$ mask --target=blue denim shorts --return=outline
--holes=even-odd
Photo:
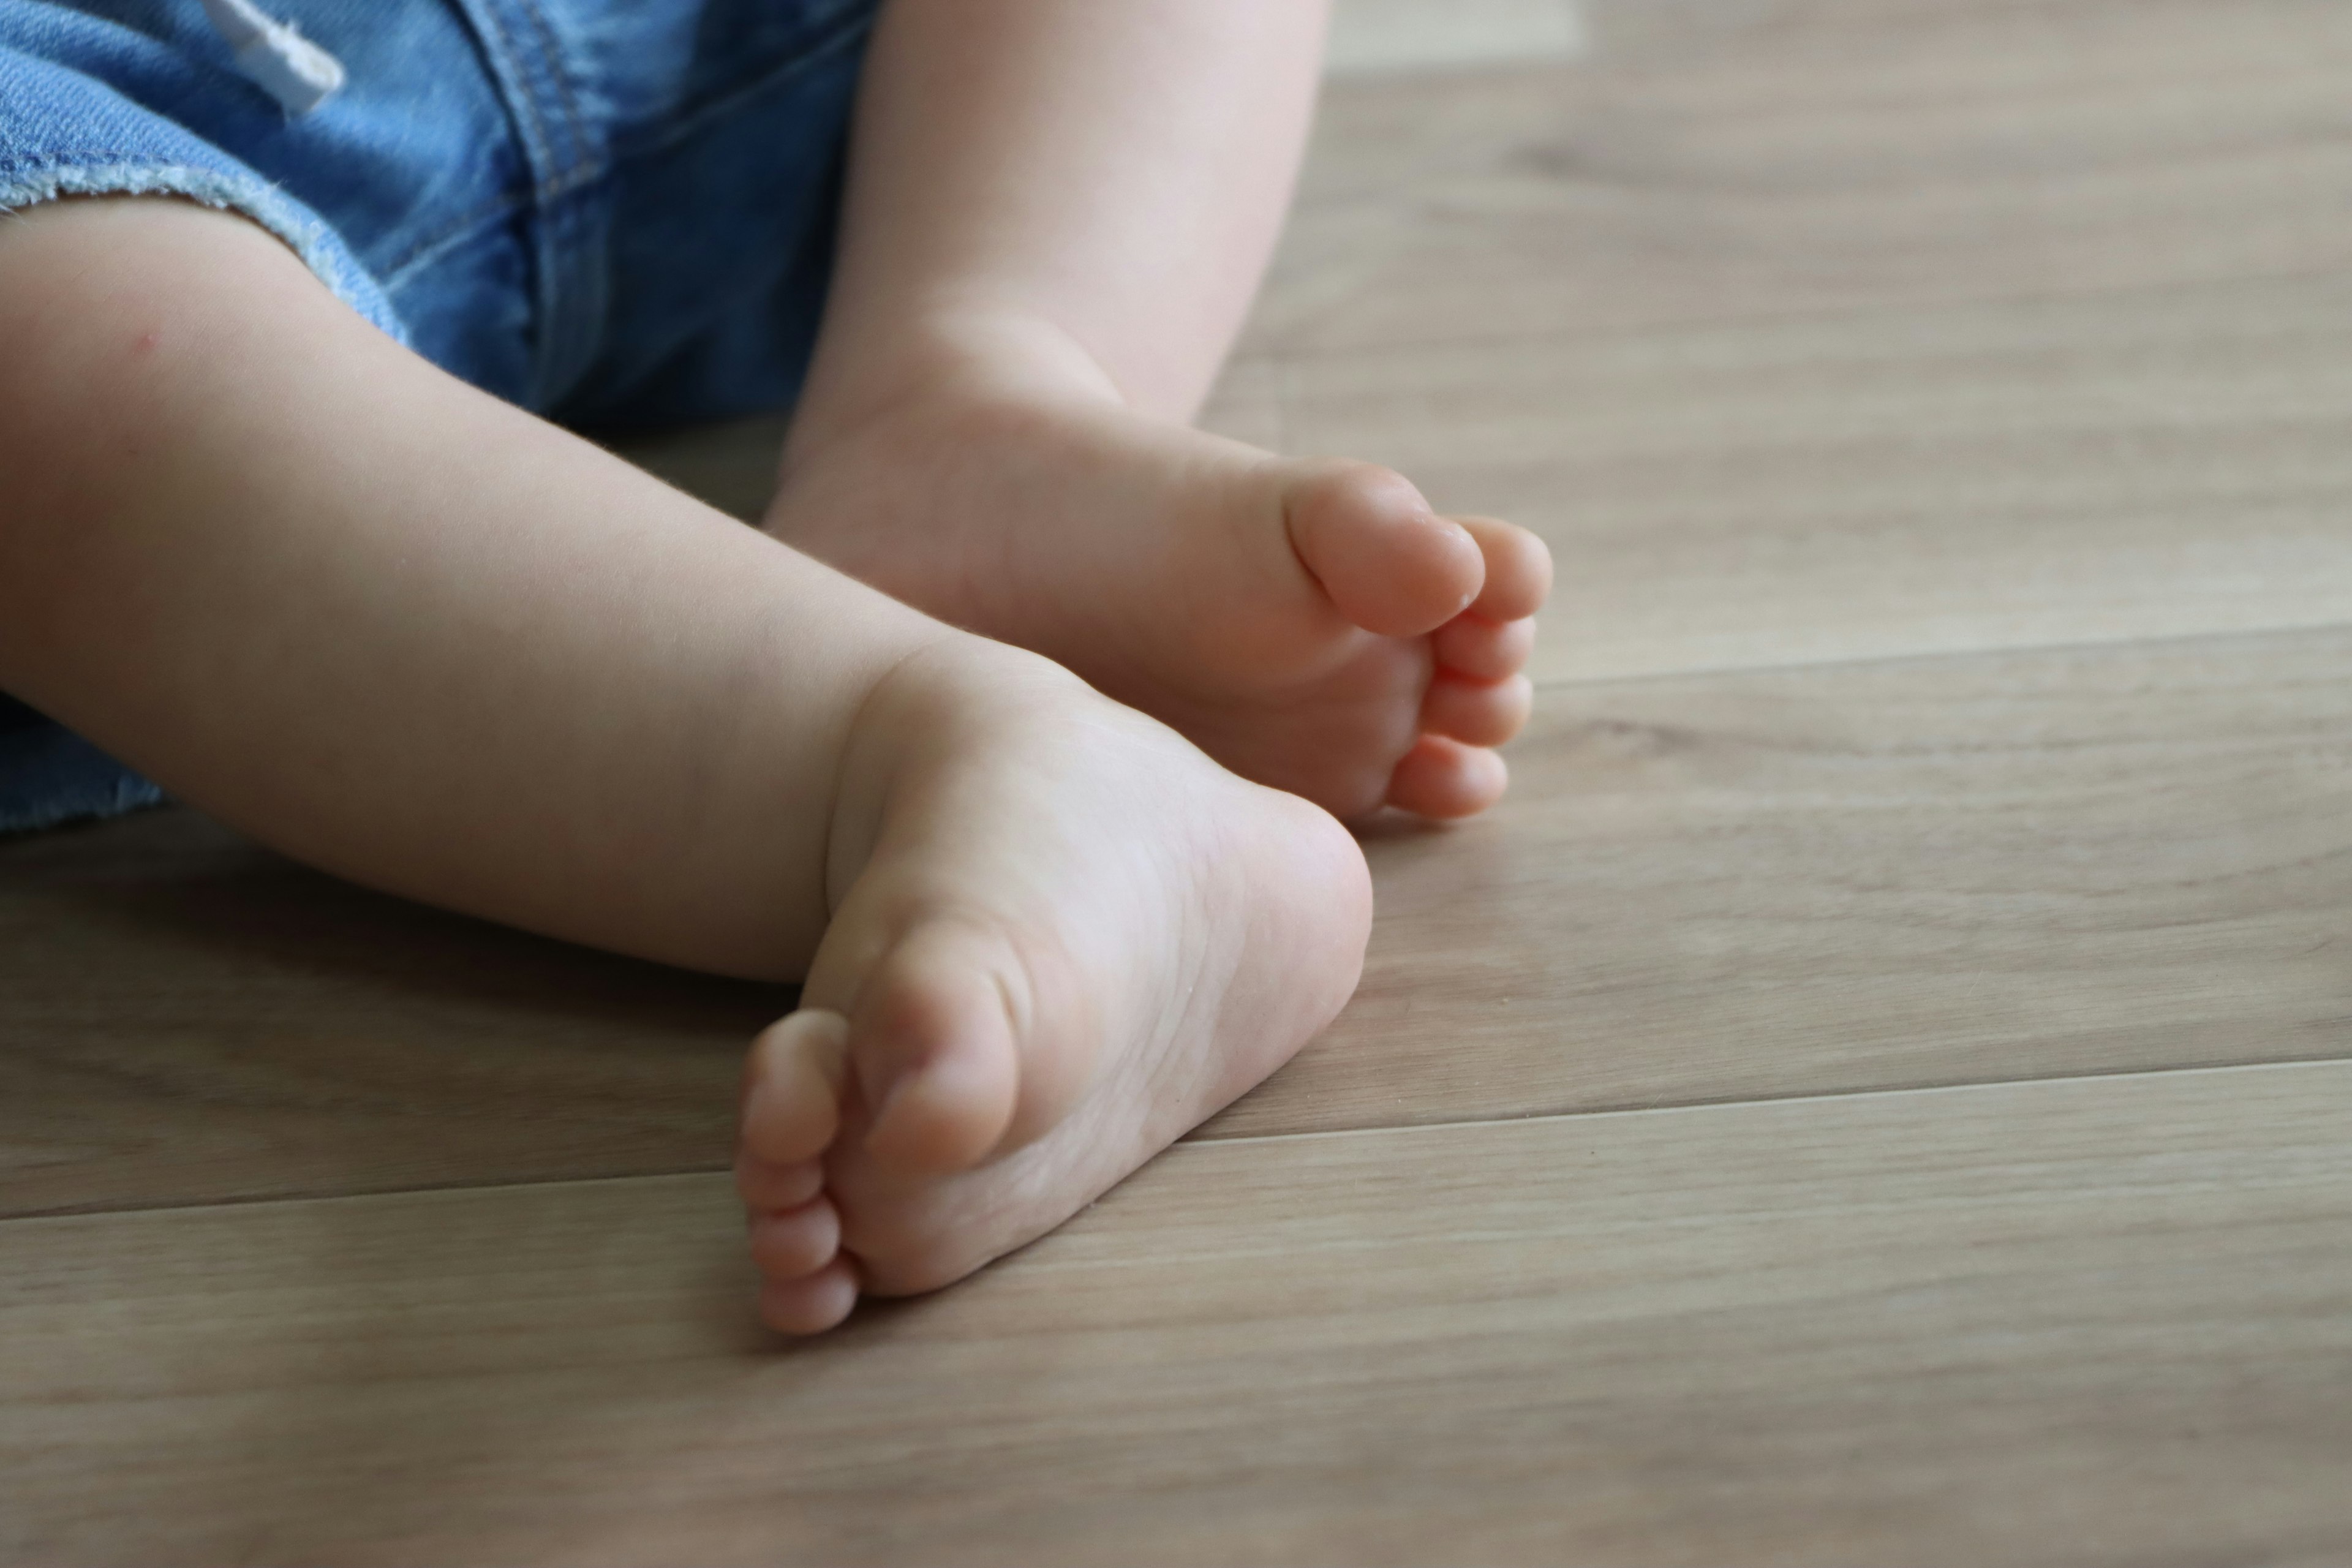
[[[567,425],[607,429],[688,423],[782,406],[796,395],[817,327],[831,264],[850,103],[877,0],[258,0],[259,20],[289,26],[339,69],[340,84],[313,106],[289,99],[251,58],[252,41],[201,0],[0,0],[0,212],[77,193],[173,195],[243,214],[282,237],[330,289],[385,332],[476,386]],[[154,786],[22,705],[0,694],[0,833],[124,810],[160,798]]]

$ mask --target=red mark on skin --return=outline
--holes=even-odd
[[[142,354],[152,353],[159,341],[159,333],[152,329],[142,332],[134,346],[135,353]]]

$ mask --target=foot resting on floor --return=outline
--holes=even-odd
[[[817,1332],[841,1321],[861,1292],[895,1295],[936,1289],[1045,1233],[1272,1071],[1328,1023],[1355,985],[1369,927],[1371,894],[1360,850],[1334,818],[1303,801],[1234,778],[1161,725],[1105,700],[1045,661],[999,648],[987,668],[925,654],[887,679],[858,722],[845,768],[835,850],[837,907],[794,1013],[762,1034],[747,1064],[738,1173],[768,1322],[785,1332]]]

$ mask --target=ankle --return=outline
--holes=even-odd
[[[1010,308],[959,305],[919,312],[879,351],[862,345],[851,363],[822,352],[787,432],[782,462],[788,473],[797,461],[902,416],[911,407],[944,400],[1052,405],[1075,401],[1128,406],[1130,401],[1112,375],[1076,336],[1043,314]]]
[[[826,869],[827,906],[837,908],[898,810],[925,794],[928,784],[967,764],[981,750],[1084,743],[1069,728],[1084,710],[1098,708],[1117,712],[1067,670],[1045,658],[1009,645],[943,627],[942,635],[917,646],[878,675],[854,714],[839,756]]]

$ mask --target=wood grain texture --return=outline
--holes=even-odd
[[[1592,50],[1580,64],[1333,85],[1297,214],[1244,349],[1250,430],[1276,429],[1289,450],[1367,458],[1400,467],[1446,509],[1506,515],[1542,531],[1560,560],[1562,591],[1536,657],[1540,676],[1580,679],[2340,623],[2352,616],[2351,226],[2337,220],[2352,182],[2352,11],[2320,0],[2004,3],[1929,0],[1699,5],[1602,0],[1582,8]]]
[[[1557,602],[1541,625],[1535,669],[1540,679],[1583,679],[2337,624],[2352,614],[2352,271],[2323,278],[1630,333],[1307,356],[1246,371],[1236,384],[1278,377],[1272,417],[1233,400],[1297,450],[1341,453],[1397,466],[1444,509],[1511,517],[1546,536],[1559,565]]]
[[[719,1177],[656,1179],[0,1223],[0,1552],[18,1562],[906,1563],[2336,1563],[2352,1553],[2342,1458],[2352,1444],[2352,1066],[2205,1072],[1183,1147],[1065,1230],[954,1293],[866,1315],[839,1337],[780,1353],[745,1319],[738,1224]]]
[[[1255,350],[1293,353],[2056,296],[2335,271],[2352,264],[2352,227],[2336,220],[2352,177],[2352,16],[2334,0],[1819,0],[1598,1],[1581,7],[1591,51],[1580,64],[1332,84],[1297,213],[1247,341]]]
[[[1391,826],[1372,835],[1379,919],[1363,987],[1330,1033],[1206,1131],[1214,1137],[2141,1068],[2352,1055],[2352,630],[1557,688],[1515,759],[1517,794],[1490,819],[1444,831]],[[727,1159],[737,1052],[790,994],[675,974],[416,910],[297,870],[192,818],[163,816],[0,848],[0,1145],[9,1163],[3,1213],[719,1167]]]
[[[1585,40],[1578,0],[1334,0],[1326,60],[1327,73],[1339,77],[1372,76],[1575,58],[1584,52]]]
[[[1284,1131],[2188,1065],[2352,1055],[2352,631],[1550,688],[1535,728],[1512,755],[1518,792],[1489,818],[1448,830],[1402,829],[1371,844],[1380,910],[1364,985],[1333,1030],[1211,1132]]]
[[[294,866],[182,809],[0,844],[0,1214],[680,1169],[722,1162],[732,1131],[732,1090],[750,1035],[789,1005],[791,991],[707,979],[525,936],[360,890]]]
[[[1563,591],[1537,657],[1548,687],[1503,811],[1461,828],[1373,833],[1381,920],[1362,994],[1292,1068],[1053,1237],[960,1289],[785,1351],[751,1323],[740,1228],[723,1178],[739,1049],[790,995],[607,959],[380,900],[293,868],[182,811],[0,846],[0,1562],[1171,1563],[2341,1564],[2352,1559],[2352,7],[2318,0],[1355,0],[1355,65],[1330,91],[1291,237],[1207,423],[1260,446],[1393,462],[1448,507],[1519,517],[1554,543]],[[740,516],[766,501],[780,419],[631,444],[628,455]],[[1548,62],[1455,69],[1509,32]]]

